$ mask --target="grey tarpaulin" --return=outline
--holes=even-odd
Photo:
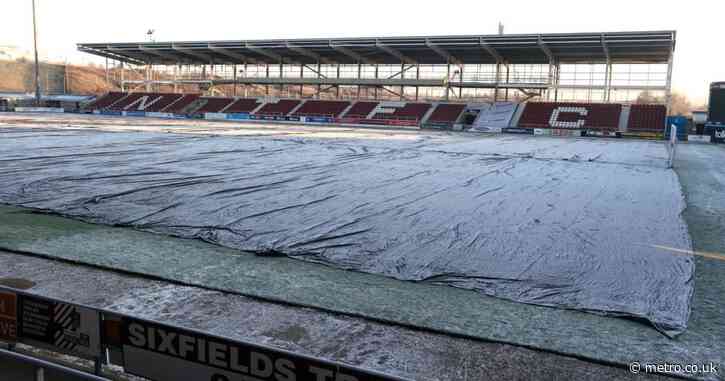
[[[48,210],[98,223],[133,226],[140,229],[204,240],[265,255],[285,255],[341,268],[380,274],[405,280],[424,281],[466,288],[516,301],[646,319],[670,336],[686,329],[692,291],[693,259],[667,248],[691,250],[687,228],[680,215],[685,206],[676,174],[665,168],[666,151],[661,143],[547,139],[508,137],[463,139],[440,135],[379,139],[368,135],[319,138],[284,136],[251,137],[9,128],[0,131],[0,202]]]

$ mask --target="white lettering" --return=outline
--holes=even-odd
[[[184,335],[179,335],[179,356],[186,358],[190,352],[191,354],[195,349],[195,339],[192,337]]]
[[[206,340],[201,338],[198,341],[198,350],[199,348],[198,357],[198,361],[205,363],[207,358],[206,353]]]
[[[264,378],[272,376],[273,371],[273,364],[271,359],[264,355],[256,352],[251,352],[250,367],[251,365],[251,375]]]
[[[134,345],[134,346],[143,347],[146,345],[146,339],[144,329],[144,327],[135,323],[129,324],[129,335],[130,333],[129,339],[130,343]]]
[[[173,344],[173,339],[178,335],[175,333],[168,333],[163,330],[157,330],[159,338],[161,339],[161,343],[159,345],[157,350],[160,352],[166,352],[174,356],[178,355]]]
[[[575,129],[580,128],[584,126],[586,122],[586,117],[588,114],[588,110],[584,107],[557,107],[552,113],[549,123],[550,127],[571,129]],[[560,121],[559,118],[561,113],[576,113],[580,115],[580,118],[576,122],[572,122]]]
[[[227,350],[226,346],[222,344],[214,342],[209,342],[209,363],[214,366],[225,368],[227,367],[227,354],[226,350]]]
[[[239,351],[237,347],[231,347],[230,350],[230,367],[232,370],[240,372],[246,374],[249,372],[249,368],[247,366],[240,364]]]
[[[125,107],[124,110],[130,110],[134,109],[139,111],[143,111],[158,101],[163,97],[159,96],[148,102],[150,97],[146,95],[141,97],[135,101]]]
[[[8,322],[0,322],[0,335],[7,337],[12,337],[12,338],[16,337],[17,332],[16,331],[16,325]]]
[[[334,376],[333,372],[331,370],[318,368],[314,366],[310,366],[310,372],[314,374],[316,377],[316,381],[325,381],[332,380]]]
[[[294,374],[295,367],[294,363],[290,359],[279,358],[275,364],[275,368],[277,372],[276,377],[277,381],[295,381],[296,379],[295,372]]]
[[[155,329],[151,328],[147,330],[148,343],[147,344],[148,347],[155,350],[156,348],[156,342]]]

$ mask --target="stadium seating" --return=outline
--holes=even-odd
[[[178,114],[183,113],[185,109],[201,97],[197,94],[185,94],[182,98],[163,109],[162,112]]]
[[[456,122],[464,110],[466,106],[465,104],[438,104],[426,122],[430,123],[439,123],[452,124]]]
[[[162,98],[164,94],[152,93],[131,93],[112,105],[109,109],[115,111],[145,111],[150,106]]]
[[[419,103],[360,101],[309,100],[285,99],[267,103],[253,98],[202,97],[198,94],[109,92],[85,106],[85,110],[135,111],[159,112],[176,114],[187,113],[198,115],[206,113],[254,113],[263,116],[317,116],[332,117],[339,123],[406,126],[418,126],[429,113],[426,123],[431,125],[454,124],[470,105],[447,103],[439,103],[434,106],[428,103]],[[497,103],[495,107],[481,108],[472,128],[479,130],[487,130],[492,127],[508,127],[515,110],[523,108],[523,112],[513,120],[518,128],[550,128],[618,131],[623,108],[621,104],[530,102],[525,104],[507,103]],[[647,105],[635,104],[630,107],[627,122],[627,130],[633,132],[663,132],[667,109],[662,105]]]
[[[183,98],[183,94],[175,94],[156,94],[161,97],[157,99],[151,104],[142,111],[150,112],[159,112]]]
[[[203,97],[202,97],[201,99],[206,101],[206,103],[198,109],[193,112],[193,114],[216,113],[221,112],[235,100],[232,98]]]
[[[344,115],[345,118],[365,118],[378,106],[379,102],[375,102],[359,101],[354,104]]]
[[[618,128],[622,105],[618,104],[565,103],[533,102],[526,103],[526,105],[518,125],[519,128],[555,128],[578,129],[596,129],[616,131]]]
[[[628,131],[637,132],[663,132],[666,115],[666,107],[663,105],[655,105],[635,104],[631,106],[628,122]]]
[[[308,100],[293,114],[297,116],[311,116],[334,117],[338,117],[350,104],[350,102],[344,101],[335,101],[313,100]]]
[[[225,113],[250,113],[256,109],[261,103],[254,99],[242,98],[235,101],[224,110]]]
[[[396,107],[392,113],[377,113],[372,119],[384,120],[386,119],[420,121],[424,117],[426,113],[433,105],[426,103],[408,103],[401,107]]]
[[[107,108],[117,102],[129,94],[126,93],[118,92],[110,92],[98,98],[85,107],[89,110],[102,110]]]
[[[267,103],[258,111],[254,114],[260,115],[279,116],[285,116],[291,112],[300,104],[301,100],[283,99],[275,103]]]

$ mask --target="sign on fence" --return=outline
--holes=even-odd
[[[12,343],[16,342],[18,329],[17,320],[17,294],[10,292],[0,291],[0,341]]]
[[[393,377],[362,369],[274,348],[231,340],[200,332],[123,315],[12,290],[0,286],[0,341],[12,343],[19,342],[57,352],[94,360],[100,370],[100,361],[108,353],[111,363],[122,366],[125,372],[157,381],[191,380],[198,381],[375,381],[400,380]]]
[[[99,312],[94,310],[74,305],[27,296],[23,296],[21,300],[19,336],[23,343],[77,356],[92,359],[98,358],[101,349],[100,344],[100,325]]]
[[[15,112],[24,112],[47,113],[64,113],[65,110],[63,108],[45,107],[15,107]]]
[[[123,317],[121,336],[125,371],[129,373],[157,381],[186,380],[211,381],[263,380],[276,381],[358,381],[389,380],[390,378],[323,361],[317,360],[286,352],[238,342],[170,326]]]

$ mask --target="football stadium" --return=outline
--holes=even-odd
[[[678,33],[662,31],[289,39],[77,43],[78,51],[103,63],[103,77],[118,87],[98,94],[0,95],[0,380],[311,380],[676,379],[719,380],[725,375],[725,195],[725,84],[712,81],[708,111],[687,117],[673,113],[673,74]]]

